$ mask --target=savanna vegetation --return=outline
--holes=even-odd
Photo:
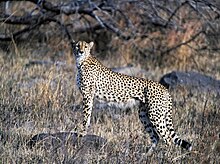
[[[2,0],[0,4],[0,163],[216,163],[220,163],[220,97],[219,92],[213,91],[206,92],[182,87],[170,90],[174,101],[173,119],[176,131],[183,138],[190,141],[193,145],[191,153],[174,146],[167,147],[161,140],[155,152],[151,157],[146,155],[150,142],[149,136],[145,132],[139,120],[137,109],[125,109],[117,110],[113,108],[94,108],[92,117],[90,133],[104,138],[108,141],[100,147],[86,150],[84,144],[74,145],[67,143],[47,146],[41,143],[32,148],[28,147],[27,143],[35,134],[44,133],[71,132],[82,124],[82,113],[81,104],[82,98],[76,85],[76,74],[75,61],[72,51],[72,40],[83,40],[96,42],[92,53],[108,67],[115,68],[131,65],[146,71],[143,77],[158,81],[165,74],[175,70],[184,71],[195,71],[220,80],[220,3],[216,1],[200,0],[148,0],[144,1],[122,0],[118,1],[112,0],[101,1],[91,0],[73,1],[65,0],[59,1],[45,0],[41,1],[33,0]]]

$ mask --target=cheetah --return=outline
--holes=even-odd
[[[74,52],[76,60],[76,66],[78,71],[77,76],[77,85],[82,95],[83,99],[83,113],[84,117],[83,122],[83,134],[86,133],[90,125],[91,116],[93,105],[93,101],[96,100],[112,103],[117,105],[116,106],[126,105],[132,106],[136,105],[139,110],[139,117],[140,121],[143,125],[145,130],[149,133],[152,144],[149,150],[151,153],[156,147],[160,138],[160,137],[169,145],[173,143],[180,146],[185,149],[190,151],[192,148],[191,144],[188,142],[179,138],[175,132],[172,121],[172,100],[170,95],[167,89],[162,85],[154,81],[136,77],[126,75],[116,72],[114,72],[110,69],[104,66],[101,62],[91,55],[91,50],[94,44],[93,42],[88,43],[84,41],[80,41],[75,44],[75,48]]]

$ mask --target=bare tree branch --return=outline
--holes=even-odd
[[[33,20],[29,19],[25,19],[25,17],[22,17],[20,20],[21,20],[21,24],[31,24],[27,27],[23,28],[23,29],[13,33],[8,36],[6,35],[0,35],[0,41],[11,41],[12,38],[16,39],[16,38],[22,34],[30,31],[36,28],[37,27],[38,27],[44,23],[49,20],[50,17],[54,17],[56,15],[53,13],[47,13],[47,14],[39,16],[40,17],[34,17],[35,19]],[[6,24],[9,20],[10,25],[11,23],[13,24],[17,24],[19,22],[19,17],[13,16],[7,20],[5,20]]]
[[[41,7],[44,11],[44,13],[41,13],[41,12],[36,15],[32,15],[18,16],[3,14],[0,15],[0,22],[3,22],[9,24],[16,24],[31,25],[20,31],[16,32],[12,34],[13,38],[15,38],[27,31],[30,30],[34,29],[34,27],[40,26],[40,25],[45,23],[45,21],[51,21],[58,20],[54,17],[62,13],[66,15],[76,14],[84,14],[89,16],[98,22],[101,27],[101,28],[105,28],[111,31],[123,39],[129,39],[130,37],[125,35],[118,27],[114,26],[111,22],[104,18],[102,18],[95,14],[94,11],[99,10],[99,12],[107,11],[105,12],[111,11],[116,9],[110,7],[109,5],[104,6],[106,5],[104,3],[94,4],[90,4],[88,8],[82,5],[77,4],[73,5],[67,4],[54,5],[51,3],[45,0],[44,0],[40,5],[38,0],[24,0],[24,1],[28,1],[33,3]],[[0,35],[0,40],[8,41],[10,40],[10,36],[8,36]],[[8,0],[11,1],[21,1],[23,0]]]
[[[53,3],[48,0],[1,0],[0,4],[7,1],[12,3],[23,2],[30,2],[37,7],[30,12],[26,11],[24,15],[20,16],[13,14],[10,15],[0,11],[0,20],[1,24],[20,25],[24,28],[15,32],[11,32],[0,34],[0,41],[11,41],[12,38],[17,39],[23,34],[50,22],[54,22],[60,26],[62,30],[64,30],[69,41],[72,45],[72,33],[92,31],[103,29],[107,30],[113,33],[121,39],[126,40],[140,36],[147,36],[150,34],[146,32],[146,26],[153,25],[157,27],[168,28],[183,29],[185,28],[179,28],[180,25],[177,23],[179,19],[179,12],[181,8],[187,4],[190,6],[194,13],[197,12],[203,16],[202,21],[206,16],[206,22],[212,26],[211,22],[213,17],[216,19],[220,18],[220,9],[214,2],[210,2],[206,0],[199,0],[201,1],[193,0],[177,1],[170,0],[166,1],[146,0],[147,1],[127,0],[113,1],[109,0],[103,1],[92,1],[88,0],[80,1],[73,1]],[[86,26],[82,23],[80,26],[73,22],[64,22],[60,20],[60,15],[64,15],[70,18],[74,15],[74,19],[83,18],[80,22],[85,22]],[[192,38],[165,51],[161,54],[167,53],[182,46],[187,44],[195,39],[201,33],[201,32],[195,34]],[[170,3],[176,4],[173,7]],[[71,33],[68,28],[71,26]],[[214,31],[214,26],[212,28]]]
[[[61,30],[62,28],[65,32],[65,34],[66,34],[70,45],[72,49],[73,50],[75,46],[74,47],[74,43],[71,36],[69,31],[65,25],[60,21],[54,18],[49,18],[46,20],[51,21],[57,23],[60,27],[61,25]]]
[[[189,39],[174,46],[162,52],[161,51],[161,55],[167,54],[168,53],[174,50],[175,50],[180,47],[184,45],[186,45],[191,42],[195,40],[200,34],[205,33],[205,31],[203,30],[201,30],[198,32]]]
[[[181,8],[185,5],[189,3],[188,2],[187,0],[184,2],[183,2],[178,6],[177,7],[172,13],[168,19],[165,25],[165,27],[167,27],[172,18],[173,18],[180,9]]]

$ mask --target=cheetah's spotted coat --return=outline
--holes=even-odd
[[[172,100],[170,95],[167,89],[163,86],[158,83],[153,81],[135,77],[129,76],[122,74],[114,72],[102,64],[94,57],[90,53],[91,49],[93,46],[93,42],[87,43],[84,41],[80,41],[76,44],[75,51],[76,63],[78,71],[77,78],[77,84],[82,94],[83,98],[83,107],[84,119],[83,123],[84,131],[86,132],[90,124],[90,121],[93,104],[93,100],[96,99],[103,101],[114,103],[123,104],[129,104],[138,105],[139,109],[139,117],[145,129],[150,135],[153,144],[152,145],[150,151],[152,151],[156,146],[158,142],[160,137],[168,144],[174,143],[188,150],[191,150],[191,144],[179,138],[174,131],[172,120]]]

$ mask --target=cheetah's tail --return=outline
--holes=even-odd
[[[172,141],[177,145],[178,145],[187,150],[190,151],[192,150],[192,147],[191,143],[188,142],[179,138],[175,132],[172,133],[174,134],[171,134]]]

